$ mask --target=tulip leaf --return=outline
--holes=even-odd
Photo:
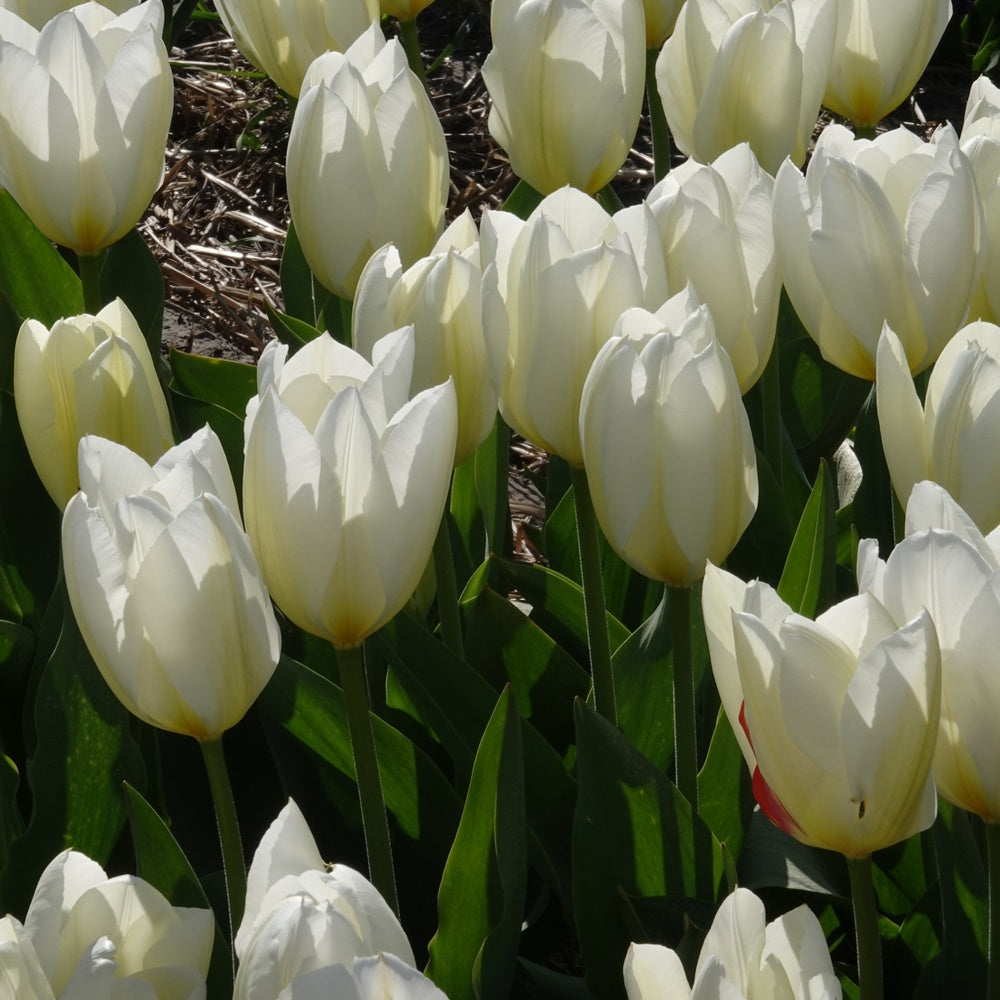
[[[266,310],[273,329],[278,340],[287,345],[292,353],[296,351],[302,346],[320,336],[323,331],[309,323],[287,314],[278,311],[267,305]]]
[[[522,563],[491,556],[491,581],[495,589],[502,593],[517,591],[532,608],[531,617],[561,646],[582,664],[589,663],[586,622],[583,595],[580,585],[559,573],[538,564]],[[610,646],[612,653],[629,637],[629,631],[612,613],[607,614]]]
[[[508,686],[500,696],[480,742],[459,827],[446,864],[438,896],[439,927],[429,946],[430,957],[427,973],[452,1000],[507,1000],[514,975],[524,911],[526,883],[526,849],[524,764],[521,739],[521,727],[514,694]]]
[[[794,611],[812,618],[835,602],[837,545],[835,514],[836,503],[835,489],[828,465],[822,461],[814,487],[800,519],[777,589],[779,595]]]
[[[724,883],[724,866],[720,844],[672,783],[613,726],[580,701],[576,701],[577,767],[580,786],[572,837],[573,905],[579,941],[591,991],[603,1000],[625,997],[621,970],[629,943],[634,939],[633,906],[626,906],[625,897],[640,899],[671,897],[683,907],[688,900],[715,902]]]
[[[419,714],[418,720],[440,739],[460,776],[469,775],[474,752],[498,697],[498,691],[422,626],[404,616],[397,616],[373,638],[391,666],[390,682],[393,676]],[[567,909],[570,901],[569,869],[566,846],[569,840],[576,789],[558,754],[529,722],[522,719],[530,856],[533,863],[544,875]]]
[[[523,220],[527,219],[543,199],[543,195],[522,179],[520,178],[503,203],[502,210],[510,213]]]
[[[511,602],[487,587],[464,606],[464,631],[466,638],[466,659],[497,689],[508,683],[512,686],[521,716],[529,720],[558,752],[563,753],[573,741],[573,727],[569,709],[575,697],[586,697],[590,686],[590,678],[587,672]]]
[[[162,819],[140,793],[126,782],[124,786],[129,823],[136,857],[136,874],[163,894],[174,907],[212,908],[193,868],[171,832]],[[208,996],[228,996],[232,990],[232,962],[225,934],[216,920],[211,963],[207,979]]]
[[[726,714],[720,709],[706,759],[698,775],[699,814],[731,858],[738,860],[755,806],[747,765]]]
[[[415,840],[429,838],[429,842],[440,846],[448,842],[457,822],[458,804],[454,791],[434,763],[402,734],[376,715],[372,720],[386,806],[392,812],[404,833]],[[346,711],[341,689],[304,665],[283,655],[273,676],[257,702],[263,711],[335,769],[353,779],[355,775]]]
[[[100,275],[100,286],[103,301],[110,302],[117,296],[126,304],[145,336],[152,358],[160,365],[162,357],[161,348],[164,302],[164,283],[161,268],[136,227],[106,250]]]
[[[50,241],[41,234],[8,192],[0,190],[0,259],[0,291],[22,320],[33,317],[50,327],[57,319],[82,313],[84,309],[82,287],[78,277]]]
[[[209,425],[219,438],[231,469],[237,494],[241,496],[244,460],[244,422],[242,417],[215,403],[200,399],[186,393],[176,384],[171,384],[171,398],[175,415],[181,436],[186,438],[205,425]]]
[[[33,812],[26,832],[10,846],[10,862],[2,880],[6,908],[16,910],[27,905],[40,872],[57,853],[70,845],[103,865],[114,847],[126,820],[122,781],[138,786],[144,783],[145,771],[139,750],[131,735],[131,717],[105,684],[88,652],[67,604],[60,637],[40,679],[34,709],[38,737],[37,748],[26,769],[33,796]]]
[[[316,325],[331,294],[315,279],[307,262],[293,224],[289,222],[279,273],[284,304],[289,316],[311,326]]]
[[[854,520],[859,538],[877,538],[882,557],[887,558],[895,543],[894,509],[897,504],[885,458],[874,392],[859,417],[854,438],[856,456],[863,470],[863,477],[852,502]]]
[[[23,833],[23,822],[16,801],[19,782],[18,768],[11,759],[5,755],[0,755],[0,873],[6,868],[8,860],[8,846]]]
[[[779,311],[777,348],[780,352],[781,390],[781,411],[784,424],[808,474],[815,468],[820,459],[830,457],[854,426],[860,411],[871,390],[871,383],[841,371],[822,358],[819,348],[801,324],[784,290],[782,290]]]
[[[254,365],[222,359],[205,357],[171,349],[170,354],[170,365],[177,387],[182,391],[196,398],[213,404],[231,413],[241,421],[245,418],[247,402],[257,394],[256,369]]]

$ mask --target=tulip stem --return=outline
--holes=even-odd
[[[433,557],[437,591],[437,604],[442,637],[446,646],[459,657],[464,656],[464,646],[456,577],[452,551],[448,514],[447,509],[443,512],[433,550]]]
[[[858,981],[860,1000],[883,1000],[883,981],[881,947],[878,923],[878,911],[872,876],[872,861],[870,856],[863,858],[846,858],[852,893],[858,960]]]
[[[988,997],[994,1000],[1000,999],[1000,824],[987,822],[985,825],[987,844],[988,888]]]
[[[646,91],[652,138],[654,165],[654,181],[659,182],[669,170],[671,152],[669,131],[656,81],[655,66],[660,49],[652,48],[646,52]]]
[[[246,890],[246,870],[236,808],[220,737],[213,740],[199,740],[208,778],[215,811],[220,841],[228,902],[231,939],[234,938],[244,913]]]
[[[336,650],[353,754],[371,882],[394,911],[398,914],[397,894],[387,819],[369,706],[363,645]]]
[[[418,32],[415,19],[399,20],[399,37],[411,69],[425,87],[427,86],[426,73],[421,50]]]
[[[573,467],[571,471],[574,494],[582,582],[595,708],[605,719],[617,726],[617,713],[602,572],[599,545],[599,532],[585,469]]]
[[[783,485],[782,435],[779,358],[778,344],[774,343],[771,354],[761,378],[761,392],[763,415],[763,453],[779,486]]]
[[[85,313],[96,315],[104,305],[100,288],[100,276],[103,260],[100,254],[90,255],[81,253],[77,255],[79,277],[81,281],[84,306]]]
[[[698,805],[696,715],[691,643],[691,592],[689,587],[672,587],[668,585],[667,590],[671,619],[673,674],[673,703],[675,758],[675,777],[677,786],[696,812]]]

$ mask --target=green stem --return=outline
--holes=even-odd
[[[852,892],[858,959],[858,981],[860,1000],[883,1000],[883,981],[881,947],[878,923],[878,911],[872,876],[871,856],[863,858],[846,858]]]
[[[450,534],[447,506],[440,523],[433,550],[433,555],[437,592],[437,604],[442,636],[446,646],[453,652],[462,657],[464,650],[462,628]]]
[[[220,739],[199,741],[207,773],[216,816],[222,855],[228,901],[231,936],[235,936],[243,916],[246,892],[246,871],[236,809],[220,736]]]
[[[855,123],[854,128],[855,135],[857,139],[866,139],[873,140],[876,136],[876,126],[874,125],[867,126],[859,125]]]
[[[1000,824],[986,823],[988,871],[988,905],[989,909],[988,934],[988,997],[992,1000],[1000,1000]]]
[[[696,812],[698,806],[696,717],[691,644],[691,588],[667,586],[671,619],[673,674],[673,701],[675,756],[675,774],[677,786]]]
[[[85,312],[92,315],[96,315],[104,305],[100,289],[100,275],[103,259],[101,254],[90,255],[84,254],[78,254],[78,272],[81,280]]]
[[[354,760],[371,881],[392,909],[398,914],[397,894],[387,819],[369,706],[363,646],[336,649],[348,721],[349,732]]]
[[[658,182],[665,176],[669,169],[671,152],[669,131],[656,81],[655,66],[660,49],[648,49],[646,55],[646,90],[650,121],[654,162],[654,180]]]
[[[595,706],[597,712],[613,724],[617,726],[617,714],[601,565],[599,546],[599,532],[585,469],[573,467],[571,471],[574,494],[582,581]]]
[[[782,435],[780,396],[779,350],[777,340],[773,345],[770,357],[761,378],[761,388],[763,412],[763,428],[764,432],[763,451],[772,472],[776,478],[779,486],[783,484]]]
[[[419,37],[415,19],[399,21],[399,35],[411,69],[425,87],[427,87],[426,72],[421,52]]]

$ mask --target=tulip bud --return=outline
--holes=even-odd
[[[808,906],[802,905],[768,923],[763,902],[750,890],[738,887],[722,902],[704,940],[697,963],[693,987],[689,987],[684,969],[677,952],[656,944],[631,944],[623,966],[627,1000],[660,1000],[664,997],[687,1000],[691,997],[739,997],[755,1000],[782,998],[790,1000],[834,1000],[842,995],[821,924]]]
[[[383,15],[394,17],[401,21],[413,21],[419,13],[429,6],[432,0],[381,0],[381,11]]]
[[[275,997],[285,989],[314,973],[338,965],[350,967],[356,958],[387,951],[396,957],[402,967],[414,972],[415,961],[408,939],[392,910],[370,882],[359,873],[345,865],[326,866],[306,822],[294,801],[289,800],[262,838],[248,870],[246,909],[233,945],[240,961],[233,1000]],[[350,989],[350,978],[345,978],[342,988]],[[331,989],[330,996],[343,995]]]
[[[78,5],[79,0],[0,0],[0,11],[11,11],[39,31],[50,20],[58,14]],[[101,5],[116,14],[121,14],[138,4],[141,0],[105,0]],[[4,31],[0,27],[0,37],[6,37]]]
[[[449,176],[447,148],[442,128],[424,88],[408,66],[405,54],[397,39],[387,43],[375,24],[342,54],[330,51],[313,62],[306,75],[290,133],[286,167],[289,203],[295,230],[311,270],[326,287],[343,298],[353,298],[360,272],[374,251],[388,242],[394,243],[405,268],[430,251],[443,227]]]
[[[899,337],[887,326],[878,345],[876,393],[880,428],[886,460],[895,492],[905,505],[915,484],[927,478],[941,484],[968,513],[984,533],[1000,525],[1000,461],[995,444],[1000,430],[1000,327],[979,321],[965,326],[948,342],[931,372],[923,406],[919,400]]]
[[[160,35],[163,22],[162,0],[148,0],[118,16],[96,3],[85,3],[55,17],[38,32],[12,16],[0,17],[0,186],[6,188],[44,236],[81,254],[92,255],[121,238],[137,223],[161,181],[166,138],[173,107],[173,83],[167,53]],[[7,18],[18,22],[17,30],[7,33]]]
[[[765,169],[773,174],[787,156],[800,166],[804,162],[820,106],[830,60],[836,16],[837,0],[739,0],[726,4],[710,2],[684,4],[673,33],[663,47],[656,63],[657,87],[670,130],[680,150],[705,164],[743,141],[748,143]]]
[[[952,14],[951,0],[838,0],[839,11],[831,64],[823,102],[826,107],[863,127],[873,127],[906,99],[925,69]]]
[[[457,406],[451,383],[425,390],[408,402],[414,353],[412,329],[380,340],[373,365],[324,334],[287,359],[287,349],[273,342],[265,349],[258,366],[258,394],[247,405],[244,501],[248,531],[275,602],[298,626],[341,647],[354,647],[396,614],[415,590],[432,551],[449,488],[457,431]]]
[[[245,57],[270,77],[280,89],[293,97],[298,97],[306,71],[313,60],[327,51],[343,52],[379,18],[379,0],[216,0],[215,6],[224,25]]]
[[[79,488],[78,445],[80,438],[90,433],[117,441],[150,462],[157,460],[173,443],[168,410],[148,346],[130,311],[119,298],[93,316],[83,315],[60,320],[49,329],[35,319],[23,322],[15,346],[13,378],[16,409],[26,446],[41,481],[61,510]]]
[[[682,588],[703,576],[707,559],[722,561],[729,554],[754,514],[757,500],[756,460],[751,431],[730,361],[715,339],[707,307],[701,306],[667,324],[640,309],[624,313],[612,339],[597,354],[583,389],[579,423],[583,455],[595,512],[609,543],[626,562],[648,577]]]
[[[930,366],[964,320],[982,265],[982,211],[975,176],[951,126],[940,128],[929,143],[902,128],[881,134],[874,140],[856,140],[844,126],[830,125],[822,132],[804,176],[789,162],[781,165],[774,186],[774,229],[778,258],[788,295],[800,319],[826,359],[843,371],[872,381],[875,376],[875,351],[885,322],[902,337],[910,371],[915,374]]]
[[[367,264],[360,278],[352,314],[352,345],[369,360],[378,340],[392,331],[412,323],[415,337],[415,356],[410,395],[453,378],[458,402],[458,436],[455,459],[456,467],[488,436],[494,426],[497,409],[497,395],[487,353],[482,325],[479,237],[468,211],[448,228],[430,254],[404,272],[396,248],[390,244],[378,251]]]
[[[941,649],[942,710],[933,768],[938,790],[947,800],[991,823],[1000,822],[1000,739],[997,734],[995,708],[1000,698],[1000,675],[995,668],[995,651],[1000,643],[1000,551],[995,537],[984,538],[965,511],[937,484],[925,481],[913,488],[906,509],[906,535],[884,563],[879,559],[875,540],[863,540],[858,553],[858,582],[884,604],[897,622],[926,609],[935,625]]]
[[[152,467],[126,448],[101,438],[87,437],[80,444],[81,491],[66,506],[62,529],[64,569],[71,605],[90,653],[112,691],[130,711],[153,726],[213,741],[240,720],[271,677],[280,653],[280,638],[271,603],[240,520],[236,494],[225,456],[216,435],[206,427],[168,452]]]
[[[679,13],[685,0],[643,0],[646,31],[646,44],[647,50],[659,49],[674,30]]]
[[[834,605],[814,622],[793,613],[777,620],[781,601],[765,583],[746,585],[732,578],[705,585],[703,605],[707,634],[713,635],[712,668],[720,690],[732,692],[737,684],[742,696],[735,718],[731,694],[722,701],[734,733],[742,728],[747,739],[742,748],[752,770],[754,794],[766,815],[784,831],[804,843],[860,859],[929,827],[936,816],[937,799],[931,769],[941,710],[941,660],[935,628],[926,611],[899,627],[890,612],[869,592]],[[721,571],[709,568],[705,581]]]
[[[148,996],[155,982],[157,997],[203,997],[214,935],[214,917],[209,909],[173,907],[155,888],[143,880],[129,875],[109,879],[101,867],[83,854],[66,849],[47,866],[40,878],[23,924],[9,916],[0,921],[0,979],[5,985],[5,995],[23,1000],[50,1000],[54,997],[93,997]]]
[[[591,363],[623,311],[635,305],[662,303],[666,286],[662,253],[648,209],[626,210],[611,217],[591,198],[574,188],[564,188],[545,198],[525,223],[504,212],[487,212],[482,225],[483,281],[483,320],[490,360],[500,392],[499,411],[510,426],[527,439],[577,466],[584,464],[579,437],[580,398]]]
[[[669,288],[677,290],[690,282],[699,300],[709,306],[718,339],[729,355],[743,393],[753,386],[762,374],[771,354],[776,329],[781,286],[773,235],[772,178],[760,166],[749,146],[744,143],[724,153],[709,166],[689,160],[670,172],[649,194],[646,201],[654,218],[664,250]]]
[[[548,194],[567,184],[592,193],[607,185],[626,159],[638,126],[644,90],[645,40],[642,0],[508,0],[494,4],[491,11],[493,48],[482,66],[482,75],[493,102],[489,117],[490,134],[509,155],[513,171],[538,191]]]

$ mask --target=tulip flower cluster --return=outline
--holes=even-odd
[[[929,996],[953,978],[963,994],[999,993],[1000,863],[1000,674],[1000,470],[994,458],[1000,416],[1000,91],[984,78],[971,88],[961,131],[874,127],[908,96],[951,16],[948,0],[492,0],[482,68],[492,134],[520,182],[478,218],[454,200],[447,134],[425,82],[416,20],[430,0],[216,0],[222,24],[249,60],[295,101],[285,165],[291,225],[271,316],[276,335],[251,366],[160,352],[161,291],[134,228],[161,181],[173,98],[163,1],[0,3],[0,390],[0,660],[0,900],[0,995],[29,999],[278,1000],[498,1000],[518,996],[807,998],[880,995],[880,939],[892,938],[900,993]],[[520,435],[515,489],[537,489],[529,522],[511,525],[510,434]],[[613,188],[631,151],[645,186],[622,207]],[[221,867],[195,817],[208,793],[215,808]],[[645,99],[654,140],[650,171],[633,148]],[[835,494],[830,464],[855,454],[852,488]],[[209,780],[190,775],[181,737],[197,739]],[[822,104],[853,123],[815,128]],[[558,973],[547,947],[580,946]],[[458,49],[485,8],[447,34]],[[171,7],[174,40],[191,4]],[[105,874],[134,857],[140,876]],[[668,163],[668,131],[685,162]],[[351,864],[324,861],[322,842]]]

